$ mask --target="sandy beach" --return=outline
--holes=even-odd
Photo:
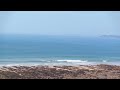
[[[4,66],[0,67],[0,79],[120,79],[120,66],[112,65],[106,65],[103,64],[99,65],[91,65],[87,66],[89,65],[72,66],[12,66],[8,67]]]

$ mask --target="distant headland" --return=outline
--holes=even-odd
[[[99,37],[103,37],[114,38],[120,38],[120,35],[103,35]]]

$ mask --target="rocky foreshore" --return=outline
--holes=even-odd
[[[18,66],[4,67],[6,66],[0,67],[0,79],[120,79],[120,66],[110,65],[104,65],[100,64],[102,65],[93,65],[89,66],[85,65],[75,66]]]

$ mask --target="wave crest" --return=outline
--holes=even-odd
[[[85,60],[58,60],[56,61],[63,62],[67,62],[76,63],[80,63],[89,62]]]

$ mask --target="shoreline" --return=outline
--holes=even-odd
[[[58,66],[71,66],[75,67],[84,66],[92,66],[103,65],[116,66],[120,66],[120,63],[115,63],[117,62],[113,63],[20,63],[6,64],[0,64],[0,68],[5,67],[15,67],[13,66],[18,67],[24,66],[27,67],[31,67],[36,66],[34,67],[45,66],[51,67]]]
[[[0,67],[0,79],[120,79],[120,66],[116,65],[108,65],[104,64],[101,64],[97,65],[84,65],[72,66],[68,66],[64,65],[60,66],[52,65],[54,66],[45,65],[29,66],[4,66]]]

